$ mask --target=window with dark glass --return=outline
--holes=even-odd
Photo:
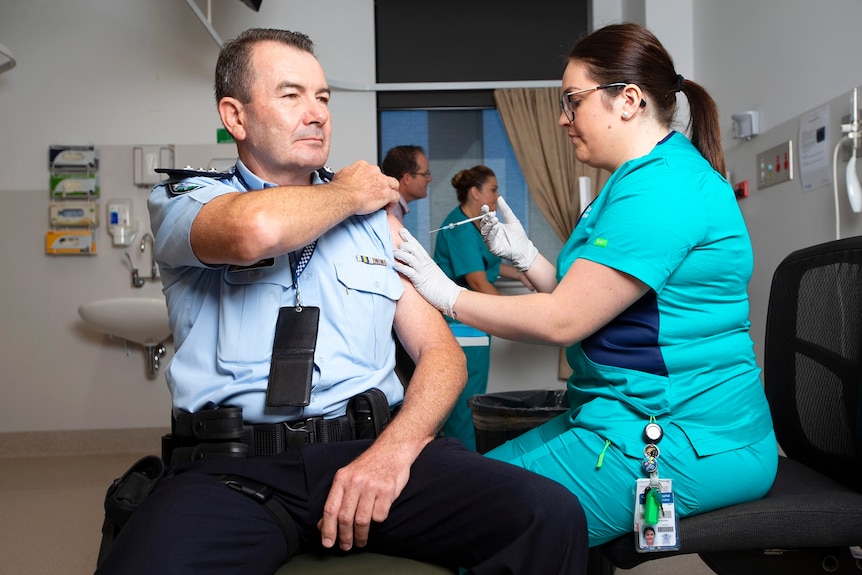
[[[526,228],[532,240],[546,257],[554,261],[561,245],[530,196],[494,103],[492,89],[462,89],[464,83],[486,82],[559,81],[565,66],[565,56],[578,37],[587,30],[588,0],[431,0],[424,2],[412,0],[375,0],[376,52],[377,83],[389,84],[438,82],[451,87],[443,90],[382,90],[377,93],[379,121],[379,155],[381,162],[389,147],[406,144],[420,145],[426,150],[433,178],[427,198],[412,202],[404,224],[429,250],[433,250],[433,234],[429,234],[458,203],[450,180],[459,170],[483,163],[495,171],[501,192]]]

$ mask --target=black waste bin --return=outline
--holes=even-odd
[[[503,392],[473,396],[468,399],[468,404],[471,409],[476,438],[477,449],[478,453],[484,453],[521,434],[567,411],[568,403],[566,391],[549,389]]]

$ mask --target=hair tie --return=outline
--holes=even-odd
[[[676,92],[679,92],[683,90],[685,78],[682,75],[678,74],[677,79]]]

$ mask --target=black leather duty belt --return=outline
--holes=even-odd
[[[356,439],[354,419],[349,415],[328,419],[313,417],[298,421],[269,424],[247,424],[242,421],[242,408],[226,407],[212,410],[205,410],[192,414],[181,414],[173,419],[172,433],[163,437],[162,445],[163,459],[172,463],[177,463],[215,457],[243,457],[276,455],[288,449],[312,443],[329,443]]]

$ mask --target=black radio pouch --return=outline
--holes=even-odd
[[[389,422],[390,418],[390,408],[384,392],[377,388],[372,388],[351,398],[348,403],[347,410],[352,422],[356,439],[374,439],[380,434]]]
[[[115,480],[107,491],[104,505],[105,511],[105,517],[102,529],[102,538],[96,567],[101,564],[107,552],[117,535],[136,509],[146,498],[163,477],[165,469],[162,459],[156,456],[145,456],[139,460],[121,477]]]

